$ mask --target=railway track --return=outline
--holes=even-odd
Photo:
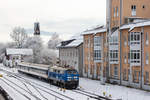
[[[14,85],[21,89],[27,93],[31,96],[35,98],[37,100],[43,100],[41,99],[35,95],[31,93],[25,89],[14,82],[5,77],[3,77],[3,81],[5,78],[5,82],[6,80],[8,84],[9,81],[9,83]]]
[[[28,78],[27,80],[25,76],[21,74],[17,74],[4,70],[6,72],[10,74],[8,75],[11,75],[16,78],[20,78],[18,79],[21,80],[33,86],[39,90],[44,91],[42,92],[48,93],[48,94],[56,97],[61,100],[67,100],[62,98],[61,98],[57,96],[59,94],[61,96],[66,98],[70,100],[76,100],[70,97],[55,91],[52,89],[51,89],[39,84],[32,81],[29,81]],[[101,96],[97,94],[96,94],[86,91],[79,89],[75,90],[70,90],[73,92],[86,96],[90,98],[92,98],[98,100],[117,100],[115,99],[110,98],[102,96]],[[51,93],[52,92],[58,94],[56,95]],[[51,92],[49,92],[50,90]]]
[[[72,90],[72,91],[80,94],[85,95],[91,98],[93,98],[99,100],[112,100],[114,99],[109,99],[111,98],[101,96],[90,92],[79,89],[75,89],[77,90]]]
[[[37,88],[30,83],[26,81],[25,82],[16,77],[12,76],[15,78],[20,81],[20,82],[24,84],[24,85],[28,90],[29,92],[33,94],[33,93],[26,84],[27,84],[33,87],[41,96],[42,97],[44,98],[42,99],[48,100]]]
[[[30,82],[32,85],[34,84],[35,87],[47,93],[52,94],[52,93],[50,93],[49,91],[55,92],[54,93],[59,94],[61,96],[65,97],[66,99],[63,99],[57,96],[58,98],[62,100],[70,99],[69,100],[75,100],[72,98],[68,96],[65,95],[55,91],[53,89],[51,89],[36,83],[38,83],[32,82],[30,81]],[[17,77],[19,77],[20,79],[23,79],[23,81],[26,81],[29,82],[29,81],[24,78],[24,77],[17,76]],[[53,95],[56,96],[56,95],[53,94]],[[48,90],[47,92],[46,90]],[[44,88],[44,89],[41,88]],[[44,90],[44,89],[46,89]],[[16,76],[16,75],[15,75]]]
[[[25,78],[24,77],[24,76],[19,74],[19,75],[5,70],[1,70],[4,71],[11,77],[13,77],[21,81],[23,81],[28,84],[29,84],[39,90],[44,92],[57,98],[61,100],[74,100],[74,99],[70,97],[55,91],[54,90],[41,85],[34,82],[29,81]],[[51,93],[52,91],[54,93]],[[50,90],[51,92],[49,92]],[[59,95],[61,96],[58,96]],[[67,99],[64,99],[65,98]]]
[[[10,87],[20,94],[26,98],[26,99],[31,100],[31,98],[25,94],[21,92],[21,91],[16,89],[15,87],[11,85],[6,81],[2,79],[0,79],[2,81]]]

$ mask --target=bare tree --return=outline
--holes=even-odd
[[[61,42],[61,39],[60,39],[58,34],[56,33],[54,33],[51,38],[48,42],[48,48],[50,49],[54,49],[55,50],[57,45]]]
[[[15,27],[12,31],[12,34],[11,32],[10,36],[16,43],[17,47],[22,48],[23,43],[24,43],[27,38],[28,37],[24,28],[19,27]]]

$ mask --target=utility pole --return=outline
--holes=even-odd
[[[110,69],[109,56],[109,40],[111,32],[111,0],[107,0],[106,3],[107,14],[106,17],[106,29],[107,27],[106,34],[106,45],[107,49],[106,58],[106,63],[107,61],[106,66],[106,74],[105,72],[106,77],[106,81],[110,80],[109,79],[110,73]]]

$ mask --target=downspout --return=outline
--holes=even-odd
[[[142,88],[143,80],[143,72],[144,62],[143,64],[144,55],[143,57],[144,49],[143,51],[144,47],[143,48],[144,44],[142,40],[143,40],[144,30],[144,28],[142,26],[141,33],[141,76],[140,80],[141,78],[140,83],[140,88]]]
[[[121,40],[122,36],[121,32],[122,34],[121,29],[120,31],[120,84],[122,84],[122,50],[121,46],[122,44],[121,42],[122,38]],[[119,30],[120,28],[120,27],[122,24],[122,0],[120,0],[120,21]]]

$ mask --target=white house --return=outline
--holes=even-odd
[[[3,58],[3,64],[6,66],[12,67],[16,66],[18,62],[21,62],[24,58],[24,57],[28,56],[32,56],[33,54],[33,50],[31,49],[25,49],[19,48],[21,49],[11,48],[6,48],[4,60]]]

